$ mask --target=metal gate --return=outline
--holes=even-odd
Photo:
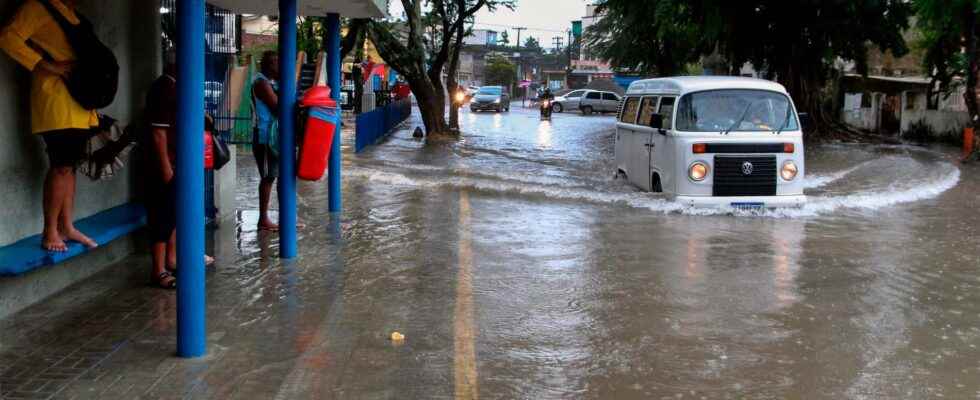
[[[205,23],[205,80],[204,95],[206,112],[213,117],[217,126],[235,126],[235,120],[244,119],[250,122],[252,117],[237,115],[239,110],[228,110],[221,106],[225,76],[229,66],[237,64],[241,51],[241,16],[209,4],[206,6]],[[162,30],[161,47],[164,51],[176,43],[176,0],[161,0],[161,26]],[[205,171],[205,212],[208,225],[213,224],[218,211],[214,201],[214,171]],[[216,131],[226,142],[236,142],[230,129]]]

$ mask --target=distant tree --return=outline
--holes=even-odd
[[[980,73],[978,41],[980,37],[980,0],[915,0],[915,9],[917,16],[917,26],[922,33],[922,45],[925,51],[924,64],[925,71],[931,71],[931,76],[934,82],[939,84],[940,89],[948,94],[957,87],[957,82],[965,81],[965,89],[964,98],[975,132],[980,133],[980,111],[977,102],[978,73]],[[975,148],[970,158],[977,159],[977,149]]]
[[[417,101],[427,133],[454,133],[446,122],[446,91],[455,89],[455,73],[450,73],[450,84],[444,84],[443,75],[446,65],[456,58],[462,45],[461,28],[476,12],[485,7],[491,9],[499,6],[513,7],[514,0],[401,0],[406,20],[402,22],[371,20],[366,22],[366,32],[384,60],[402,76],[406,79]],[[433,15],[437,17],[436,32],[431,31],[427,25]],[[423,5],[428,12],[423,14]]]
[[[501,32],[500,39],[498,40],[498,44],[499,44],[506,47],[510,44],[508,31],[505,30]]]
[[[493,56],[487,60],[485,68],[485,83],[492,86],[496,85],[508,87],[514,83],[516,74],[516,66],[507,59],[499,56]]]
[[[528,37],[524,44],[525,50],[533,52],[542,53],[543,49],[537,39],[533,37]]]
[[[834,71],[833,64],[842,59],[854,62],[859,72],[866,75],[868,46],[874,46],[900,56],[908,51],[901,32],[908,27],[911,5],[906,0],[870,0],[858,1],[836,0],[749,0],[736,2],[719,0],[650,0],[641,2],[628,0],[600,0],[597,11],[602,15],[598,22],[587,30],[587,44],[615,66],[662,75],[675,75],[689,64],[698,62],[700,58],[717,52],[728,62],[728,73],[736,73],[743,64],[750,61],[765,77],[782,83],[793,97],[798,108],[810,112],[820,131],[837,126],[824,104],[826,83]]]

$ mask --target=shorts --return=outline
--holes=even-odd
[[[147,189],[147,195],[145,199],[145,205],[147,212],[147,223],[150,236],[151,242],[158,243],[168,241],[176,227],[176,179],[171,179],[170,183],[164,183],[159,180],[154,180]]]
[[[73,128],[44,132],[40,134],[46,145],[45,149],[48,156],[51,167],[75,167],[86,158],[86,145],[89,139],[93,136],[94,132],[92,129],[84,129]]]
[[[274,179],[278,177],[279,173],[279,159],[276,153],[272,150],[268,144],[262,144],[258,143],[258,134],[256,130],[253,135],[252,149],[258,168],[260,177],[263,179]]]

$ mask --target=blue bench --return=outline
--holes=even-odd
[[[68,250],[64,252],[50,252],[41,248],[41,235],[35,235],[0,248],[0,276],[17,276],[41,267],[57,264],[88,251],[84,246],[76,242],[68,242]],[[128,203],[98,213],[76,222],[76,227],[94,240],[101,246],[136,230],[145,225],[145,209],[141,204],[133,203]]]

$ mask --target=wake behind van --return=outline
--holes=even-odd
[[[793,104],[784,87],[774,82],[742,77],[675,77],[634,81],[629,87],[618,117],[615,148],[616,166],[619,174],[641,189],[656,192],[663,192],[680,203],[698,206],[748,208],[800,206],[805,203],[803,178],[805,169],[801,125]]]

